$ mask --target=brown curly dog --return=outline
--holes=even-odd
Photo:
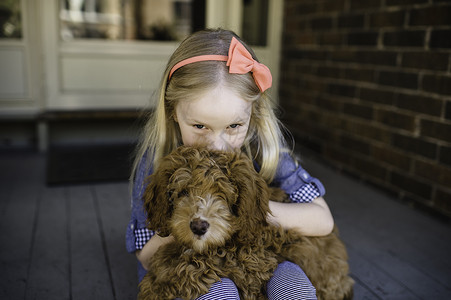
[[[267,222],[267,217],[270,212],[268,200],[285,201],[286,195],[279,190],[272,190],[255,170],[251,160],[244,155],[232,152],[210,151],[203,148],[182,146],[161,160],[158,168],[151,177],[144,196],[145,208],[148,213],[149,229],[158,231],[161,236],[173,235],[175,241],[160,247],[151,260],[150,270],[140,284],[138,299],[173,299],[179,297],[185,299],[193,299],[208,292],[211,285],[222,278],[230,278],[236,285],[242,299],[266,299],[266,284],[279,263],[288,260],[301,266],[317,290],[318,299],[352,299],[353,280],[347,275],[349,271],[345,246],[338,238],[336,232],[324,237],[305,237],[292,230],[284,230]]]

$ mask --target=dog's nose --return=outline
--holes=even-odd
[[[207,231],[209,227],[209,223],[206,221],[205,221],[198,218],[191,221],[190,225],[191,231],[195,234],[200,236],[205,234]]]

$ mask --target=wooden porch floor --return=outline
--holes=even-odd
[[[50,187],[45,186],[45,156],[34,153],[0,153],[0,299],[136,299],[136,259],[125,251],[124,233],[129,217],[128,187],[126,182]],[[312,161],[303,163],[312,175],[321,178],[327,189],[327,199],[348,249],[352,275],[356,280],[355,299],[451,299],[451,226],[397,202],[380,192]]]

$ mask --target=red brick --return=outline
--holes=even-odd
[[[367,9],[379,7],[381,6],[381,0],[364,0],[366,1],[358,0],[350,0],[350,6],[351,10],[354,10]]]
[[[451,15],[451,5],[436,5],[434,6],[424,7],[422,8],[414,9],[410,11],[409,25],[414,26],[425,26],[450,25]]]
[[[442,189],[437,189],[434,199],[434,203],[437,207],[439,209],[444,213],[449,216],[451,216],[451,192],[448,188],[448,190]]]
[[[317,42],[317,35],[313,33],[309,32],[303,32],[296,35],[295,42],[297,44],[305,45],[312,44],[316,44]]]
[[[370,68],[360,67],[358,68],[353,68],[345,69],[343,78],[356,81],[370,82],[374,82],[375,80],[375,73],[373,68]]]
[[[318,43],[321,45],[327,45],[338,46],[344,44],[345,39],[343,34],[339,32],[326,31],[324,32],[319,33],[318,38]]]
[[[342,126],[342,115],[332,112],[330,113],[322,113],[321,124],[321,125],[326,127],[328,130],[332,131],[332,129],[339,128],[343,127]]]
[[[383,162],[396,167],[402,170],[408,171],[410,169],[411,161],[410,157],[401,152],[401,151],[390,148],[388,145],[380,146],[382,145],[372,145],[372,156],[378,161]]]
[[[424,47],[426,34],[425,30],[398,30],[400,31],[388,32],[384,32],[383,43],[385,46],[394,47]]]
[[[331,29],[333,24],[332,19],[328,17],[318,17],[311,20],[310,21],[310,25],[312,30],[316,31],[317,30],[324,30]]]
[[[340,96],[353,98],[356,94],[356,87],[352,85],[336,84],[332,83],[327,86],[327,92],[331,94]]]
[[[338,28],[357,28],[359,29],[364,27],[365,19],[365,15],[363,14],[343,14],[345,15],[340,15],[338,18]]]
[[[441,48],[443,49],[447,49],[451,48],[451,30],[449,29],[433,29],[431,33],[429,45],[431,49],[437,49]]]
[[[402,190],[409,191],[425,199],[432,199],[432,185],[424,182],[423,180],[420,180],[416,177],[411,176],[407,174],[397,171],[393,171],[391,174],[390,183],[397,188]]]
[[[402,27],[405,21],[405,11],[401,10],[397,11],[391,12],[387,12],[387,11],[370,14],[370,22],[369,20],[370,27]]]
[[[447,101],[446,103],[445,110],[445,117],[446,119],[451,120],[451,101]]]
[[[317,80],[313,78],[303,78],[299,81],[303,88],[311,92],[315,92],[320,93],[324,91],[327,85],[327,84],[319,80]]]
[[[319,66],[317,69],[317,74],[322,77],[325,78],[342,78],[343,76],[343,71],[340,67],[330,66]]]
[[[348,135],[342,135],[339,142],[340,146],[344,149],[367,155],[370,153],[370,147],[369,143],[359,138],[356,138],[352,136],[347,134]]]
[[[434,75],[425,75],[423,76],[422,85],[423,90],[434,93],[446,95],[451,95],[451,76],[447,76],[438,74]]]
[[[340,164],[349,165],[352,163],[352,158],[349,154],[345,149],[339,148],[332,144],[327,144],[324,149],[323,153],[325,157],[331,160]]]
[[[370,158],[364,158],[356,156],[354,158],[353,156],[352,164],[355,169],[359,171],[359,174],[364,174],[366,178],[367,176],[378,179],[383,180],[383,181],[387,179],[388,173],[387,169],[384,167],[378,162]]]
[[[426,141],[420,138],[409,136],[398,134],[393,134],[392,145],[399,149],[403,150],[411,154],[423,156],[427,158],[434,159],[437,157],[437,144]]]
[[[421,160],[417,160],[414,164],[414,171],[417,176],[427,179],[430,181],[443,186],[450,187],[451,181],[451,168],[449,167],[437,164],[434,162],[429,162]]]
[[[397,128],[409,131],[414,132],[416,128],[415,120],[415,116],[410,114],[405,114],[400,112],[387,109],[381,109],[376,109],[376,115],[375,119],[382,124],[386,126]]]
[[[339,49],[341,50],[336,50],[330,53],[330,60],[335,61],[341,62],[358,63],[365,65],[384,65],[391,66],[396,65],[397,57],[397,52],[387,51],[372,50],[364,51],[360,51],[345,49]]]
[[[448,17],[451,5],[450,1],[426,0],[286,0],[285,5],[280,82],[280,103],[283,109],[282,119],[292,131],[297,142],[319,153],[328,161],[342,170],[405,198],[413,200],[427,207],[451,214],[450,193],[451,145],[448,132],[451,132],[451,68],[451,24]]]
[[[383,85],[406,88],[411,89],[418,89],[418,74],[411,72],[393,71],[395,72],[387,71],[380,71],[378,82]]]
[[[301,64],[297,64],[293,67],[295,67],[295,74],[300,74],[301,76],[306,74],[315,75],[317,74],[317,67],[310,64],[302,63]]]
[[[375,31],[361,31],[359,32],[352,32],[348,34],[347,39],[347,43],[348,45],[357,46],[376,46],[378,42],[379,32]]]
[[[316,13],[318,10],[318,5],[316,2],[310,3],[304,3],[297,1],[296,7],[293,11],[297,12],[296,13],[296,16],[303,15],[307,15],[312,13]]]
[[[390,144],[392,137],[392,133],[387,129],[383,127],[364,121],[355,119],[345,118],[342,122],[343,125],[341,129],[345,131],[356,135],[363,138],[371,139],[375,141]]]
[[[374,115],[372,107],[364,104],[352,103],[345,103],[343,108],[343,112],[348,115],[350,115],[367,120],[372,120]]]
[[[317,50],[295,49],[288,49],[283,51],[283,55],[285,59],[290,60],[319,60],[323,61],[327,59],[328,57],[328,52],[327,52],[323,50]]]
[[[319,11],[324,12],[333,12],[337,11],[339,12],[343,10],[344,10],[346,0],[324,0],[322,1],[318,1],[319,9]]]
[[[425,3],[429,1],[430,0],[386,0],[386,5],[389,6],[398,6],[403,5],[401,6],[416,4]]]
[[[395,99],[394,97],[394,93],[390,91],[386,91],[378,89],[362,88],[360,91],[360,97],[361,99],[379,104],[383,104],[390,105],[394,104]]]
[[[342,102],[332,98],[328,96],[321,96],[316,99],[318,107],[325,110],[326,111],[331,111],[336,113],[340,113],[342,110],[342,106],[343,106]]]
[[[430,97],[417,95],[418,94],[408,94],[400,93],[397,97],[396,102],[396,106],[400,108],[404,109],[421,114],[423,114],[440,117],[442,112],[443,102],[442,100]]]
[[[451,147],[449,146],[441,146],[439,152],[439,159],[440,163],[446,164],[450,166],[451,166]],[[450,185],[451,187],[451,184]]]
[[[437,139],[447,142],[451,143],[451,123],[443,123],[435,121],[427,120],[421,120],[421,134],[422,136],[426,136]]]
[[[448,53],[426,52],[407,52],[402,54],[402,67],[430,70],[446,71],[448,67],[448,62],[450,58],[450,54]]]

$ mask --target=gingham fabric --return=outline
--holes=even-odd
[[[141,229],[136,229],[134,230],[135,238],[135,243],[136,249],[142,249],[144,246],[150,239],[154,234],[155,236],[155,232],[146,228],[139,228]]]
[[[290,198],[293,202],[300,203],[307,203],[311,202],[316,198],[320,196],[320,193],[318,189],[314,184],[310,183],[309,184],[305,184],[300,188],[296,191],[290,194]]]

